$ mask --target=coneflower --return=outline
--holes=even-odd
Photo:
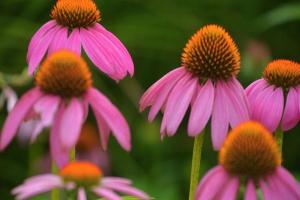
[[[35,70],[44,57],[46,53],[50,54],[55,51],[64,48],[69,49],[80,54],[82,46],[88,56],[95,65],[99,69],[112,78],[116,80],[122,80],[128,73],[132,76],[134,72],[134,66],[130,55],[118,38],[104,28],[99,22],[101,18],[101,14],[93,0],[58,0],[52,10],[51,15],[52,19],[41,27],[32,38],[28,48],[27,59],[29,66],[29,73],[33,74]]]
[[[51,126],[50,138],[51,154],[55,161],[61,166],[67,161],[69,150],[74,147],[79,137],[82,125],[86,119],[89,109],[89,105],[93,109],[100,131],[101,142],[104,149],[106,149],[110,133],[111,131],[118,141],[125,150],[129,151],[131,147],[130,136],[130,131],[126,120],[118,110],[105,96],[92,86],[92,76],[86,63],[78,54],[65,50],[60,50],[50,55],[41,66],[35,78],[36,86],[32,89],[23,95],[14,108],[9,114],[3,126],[2,133],[0,139],[0,149],[2,150],[9,144],[16,134],[22,122],[34,119],[39,121],[34,129],[31,133],[31,139],[34,140],[41,132],[43,128]]]
[[[21,185],[12,190],[12,194],[16,195],[16,200],[24,200],[49,191],[56,188],[71,192],[75,190],[76,194],[72,199],[83,200],[88,199],[87,194],[88,192],[93,194],[97,198],[102,198],[112,200],[120,200],[121,198],[118,193],[135,197],[142,200],[146,200],[150,199],[147,194],[133,187],[131,180],[126,179],[117,177],[103,177],[101,169],[92,163],[88,162],[70,162],[61,169],[59,175],[46,174],[42,175],[35,176],[28,179]]]
[[[263,195],[263,200],[281,200],[285,199],[292,200],[300,200],[300,185],[285,168],[281,166],[281,154],[275,140],[270,132],[260,124],[254,121],[250,121],[239,125],[230,132],[221,149],[219,156],[219,165],[210,170],[202,179],[198,187],[195,200],[209,200],[213,199],[224,200],[233,200],[237,199],[240,186],[245,184],[244,200],[254,200],[258,199],[258,195],[256,192],[256,188],[260,189]]]

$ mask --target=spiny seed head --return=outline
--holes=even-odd
[[[280,59],[281,60],[275,60],[268,64],[263,73],[263,77],[269,84],[274,85],[278,87],[282,87],[283,89],[287,90],[291,87],[294,87],[300,85],[300,64],[292,61]]]
[[[269,174],[273,172],[281,163],[281,155],[279,151],[278,146],[271,133],[260,124],[256,122],[249,121],[241,124],[230,132],[229,135],[220,151],[219,157],[219,161],[229,173],[243,177],[256,179]]]
[[[35,78],[36,84],[39,87],[46,93],[57,95],[65,98],[78,97],[82,95],[86,90],[92,86],[92,81],[91,74],[87,65],[85,61],[78,55],[70,51],[65,50],[61,50],[54,53],[47,58],[41,66]]]
[[[57,1],[51,13],[51,17],[56,20],[57,23],[63,26],[70,28],[70,29],[78,27],[87,27],[92,25],[95,23],[100,21],[100,12],[97,7],[94,1],[92,0],[57,0]]]
[[[102,172],[100,168],[94,164],[89,162],[83,162],[75,161],[68,163],[65,167],[64,166],[60,172],[60,176],[62,177],[65,182],[75,182],[77,185],[82,186],[90,186],[97,185],[99,182],[102,176]]]
[[[217,25],[207,25],[199,30],[196,34],[193,35],[187,44],[182,55],[182,63],[185,68],[202,79],[225,80],[229,79],[230,77],[235,76],[239,73],[240,67],[240,55],[236,46],[236,45],[230,35],[221,27]]]
[[[98,130],[95,126],[90,123],[86,122],[88,123],[83,124],[80,135],[79,139],[76,145],[76,150],[83,152],[88,152],[95,148],[100,146],[98,135]]]

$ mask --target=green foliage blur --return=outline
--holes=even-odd
[[[253,0],[249,1],[233,0],[155,0],[148,1],[136,0],[95,0],[101,12],[102,19],[101,24],[120,38],[129,50],[135,63],[135,77],[127,78],[118,84],[110,79],[90,65],[93,72],[94,83],[96,87],[103,91],[122,112],[129,122],[132,132],[132,144],[133,148],[131,153],[124,152],[112,137],[110,141],[109,152],[112,164],[111,175],[130,178],[134,181],[134,185],[148,193],[154,198],[160,200],[182,200],[187,199],[189,188],[189,180],[193,139],[188,137],[186,133],[186,118],[175,137],[160,140],[159,131],[161,116],[152,123],[147,122],[147,114],[138,112],[138,101],[144,90],[169,71],[180,65],[181,52],[189,37],[205,24],[215,23],[221,25],[231,34],[240,49],[242,65],[239,80],[246,86],[260,77],[263,69],[268,61],[277,58],[284,58],[300,61],[300,3],[296,0]],[[49,15],[55,0],[48,1],[34,0],[0,0],[0,71],[12,74],[21,73],[26,66],[26,54],[29,41],[38,28],[50,19]],[[7,200],[13,199],[10,194],[10,190],[32,174],[31,161],[47,152],[47,143],[38,141],[33,145],[22,146],[15,140],[5,151],[0,153],[0,199]],[[300,177],[300,156],[299,152],[300,138],[300,130],[299,126],[285,135],[284,142],[284,160],[283,165],[291,171],[295,176]],[[217,154],[212,150],[208,126],[205,141],[202,166],[202,174],[217,163]],[[14,87],[19,96],[35,83]],[[7,114],[5,110],[1,110],[0,119],[0,128]]]

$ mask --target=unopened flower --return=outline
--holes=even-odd
[[[82,125],[87,117],[90,105],[96,118],[100,132],[100,136],[103,148],[106,149],[110,133],[111,131],[120,144],[125,150],[129,151],[131,147],[130,138],[130,131],[127,123],[125,119],[119,111],[105,96],[92,86],[92,81],[91,74],[87,65],[83,59],[78,55],[69,51],[61,50],[50,55],[43,64],[35,77],[36,87],[24,94],[14,108],[10,113],[5,121],[0,139],[0,149],[3,150],[11,141],[16,134],[22,122],[33,119],[38,120],[37,126],[32,133],[31,137],[33,141],[39,134],[43,128],[51,126],[50,139],[51,152],[52,156],[60,166],[65,163],[70,149],[74,147],[79,137]]]
[[[81,54],[81,45],[88,56],[95,65],[99,69],[112,78],[116,80],[122,80],[128,73],[132,76],[134,72],[134,66],[130,55],[122,43],[111,33],[98,23],[101,18],[100,12],[93,0],[61,0],[57,1],[51,13],[52,20],[43,25],[34,35],[29,45],[27,56],[27,61],[29,65],[29,73],[32,75],[47,52],[50,54],[55,51],[64,48],[66,48]]]
[[[280,125],[284,132],[296,126],[300,118],[300,64],[287,60],[275,60],[268,64],[264,71],[262,78],[254,82],[246,89],[246,93],[248,96],[250,108],[251,118],[262,123],[272,132],[276,130]]]
[[[24,200],[42,193],[48,192],[56,188],[63,189],[67,191],[77,190],[77,200],[87,200],[87,192],[92,192],[96,197],[112,200],[120,200],[121,198],[118,193],[132,196],[142,200],[147,200],[150,198],[145,193],[131,186],[131,181],[127,179],[115,177],[103,177],[101,169],[95,165],[91,163],[87,162],[72,162],[64,166],[58,175],[47,174],[38,176],[32,177],[28,179],[21,185],[12,190],[12,194],[16,195],[16,200]]]
[[[215,25],[209,25],[202,28],[190,39],[185,48],[182,57],[182,66],[170,72],[148,89],[141,99],[140,104],[141,111],[150,106],[149,120],[152,121],[160,110],[164,113],[161,128],[162,137],[166,135],[173,136],[177,130],[189,106],[191,105],[191,111],[188,126],[188,134],[191,136],[196,136],[203,130],[212,115],[212,141],[215,149],[219,149],[223,143],[228,131],[229,123],[232,128],[241,122],[249,119],[247,103],[243,88],[237,80],[235,76],[239,73],[240,67],[240,55],[234,42],[230,36],[222,27]]]
[[[17,95],[13,89],[8,86],[3,86],[3,88],[0,94],[0,108],[2,108],[3,104],[6,103],[7,107],[7,111],[10,112],[13,108],[15,105],[17,101]]]
[[[239,187],[245,183],[246,184],[244,196],[244,200],[256,200],[257,198],[256,188],[260,189],[265,200],[281,200],[285,199],[292,200],[300,200],[300,185],[285,168],[281,166],[281,155],[278,146],[271,133],[259,123],[250,121],[251,122],[242,123],[230,132],[221,149],[219,157],[219,165],[210,170],[202,179],[197,189],[195,200],[205,200],[216,199],[220,200],[224,199],[229,200],[236,200],[239,192]]]

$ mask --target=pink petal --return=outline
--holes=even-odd
[[[57,25],[55,20],[51,20],[45,24],[35,33],[30,42],[28,49],[27,56],[27,60],[29,60],[36,46],[37,45],[38,45],[40,41],[44,36],[47,32],[55,26]]]
[[[41,123],[45,126],[50,126],[52,123],[55,112],[56,112],[61,100],[58,96],[50,95],[45,95],[34,105],[34,109],[36,113],[38,113],[41,117]]]
[[[230,178],[227,173],[222,166],[217,166],[209,171],[204,177],[201,181],[197,189],[196,196],[195,200],[203,200],[214,199],[215,196],[221,191],[224,186],[224,184],[228,182],[230,179]]]
[[[151,109],[149,113],[149,118],[148,116],[149,121],[152,121],[155,117],[165,102],[168,97],[170,92],[179,79],[183,77],[186,73],[186,72],[183,67],[181,67],[174,70],[173,70],[164,76],[158,81],[151,86],[144,94],[141,98],[140,103],[140,111],[142,111],[147,107],[152,105]]]
[[[290,191],[292,193],[299,199],[300,199],[300,186],[298,182],[295,179],[286,169],[282,167],[278,167],[276,173],[279,178],[282,182]]]
[[[259,79],[257,80],[248,86],[245,90],[246,95],[250,98],[255,96],[256,94],[257,96],[257,91],[261,91],[262,90],[268,86],[268,83],[263,79]]]
[[[77,200],[87,200],[87,198],[84,188],[80,188],[79,187]]]
[[[95,189],[94,187],[93,192],[96,194],[100,197],[103,197],[108,200],[122,200],[122,198],[117,195],[117,194],[112,191],[112,190],[100,187],[96,188]]]
[[[190,117],[188,127],[188,134],[191,136],[195,136],[201,132],[205,127],[211,115],[213,106],[214,98],[214,88],[213,83],[209,80],[208,80],[203,87],[198,87],[197,92],[197,96],[193,104],[192,105]]]
[[[133,187],[127,185],[115,183],[106,183],[104,187],[122,193],[126,195],[133,196],[143,200],[147,200],[151,198],[148,195],[141,191]]]
[[[65,49],[66,47],[69,48],[66,45],[68,37],[68,29],[64,27],[60,27],[59,29],[52,40],[52,41],[49,47],[48,51],[48,55],[52,54],[52,53],[61,49]]]
[[[9,113],[13,108],[17,102],[18,98],[17,100],[17,95],[14,90],[13,91],[10,87],[6,86],[5,86],[3,90],[3,93],[6,99],[7,103],[7,109]]]
[[[128,179],[117,177],[106,177],[102,179],[102,184],[104,185],[108,183],[115,184],[113,183],[121,184],[125,184],[129,185],[127,184],[132,184],[132,181]]]
[[[300,113],[299,112],[299,108],[298,110],[300,100],[299,100],[297,91],[293,88],[290,88],[288,93],[286,103],[281,125],[283,130],[286,131],[296,126],[299,120]]]
[[[97,90],[94,88],[87,90],[86,94],[84,98],[89,102],[92,107],[94,111],[100,114],[112,131],[113,134],[124,149],[128,151],[131,149],[131,137],[129,128],[127,123],[124,117],[123,116],[115,106],[102,94]]]
[[[60,141],[64,148],[69,149],[70,149],[75,146],[78,140],[80,134],[83,121],[83,114],[84,116],[82,105],[76,97],[72,98],[64,112],[62,116],[61,123],[59,131],[60,131]]]
[[[263,194],[264,200],[277,200],[276,196],[275,196],[274,192],[268,183],[263,180],[260,180],[259,183],[259,185]]]
[[[235,200],[237,196],[239,187],[239,178],[237,177],[233,177],[235,178],[230,178],[224,187],[222,193],[220,193],[216,199],[223,200]]]
[[[11,141],[16,134],[19,127],[21,123],[36,101],[43,95],[39,89],[38,88],[34,88],[29,91],[21,97],[21,98],[13,109],[9,114],[3,126],[1,135],[0,140],[0,149],[3,150]]]
[[[74,28],[76,29],[73,29],[68,39],[66,44],[66,48],[71,50],[75,52],[79,55],[81,55],[81,46],[80,29],[78,28]]]
[[[103,26],[97,23],[95,24],[95,28],[99,31],[109,40],[120,50],[118,51],[122,51],[123,57],[127,58],[126,59],[127,67],[128,71],[130,74],[132,76],[134,72],[134,66],[133,62],[129,53],[125,47],[119,39],[110,32],[106,30]]]
[[[254,180],[248,180],[245,192],[244,196],[245,195],[244,199],[247,200],[257,200],[257,197],[255,185],[253,181]]]
[[[227,135],[229,122],[229,113],[230,107],[229,109],[230,103],[225,94],[226,90],[223,86],[222,82],[218,81],[216,84],[215,94],[213,111],[212,116],[212,126],[211,124],[212,134],[211,132],[213,146],[215,150],[219,150],[223,144],[224,141]]]
[[[35,70],[38,66],[44,56],[54,37],[57,32],[60,28],[60,26],[56,25],[44,35],[45,36],[38,41],[40,42],[36,44],[32,50],[32,51],[30,54],[30,56],[27,61],[29,66],[29,73],[32,74],[33,74]]]
[[[107,150],[108,143],[110,134],[110,128],[103,118],[102,117],[97,111],[94,111],[94,113],[97,123],[99,131],[100,138],[101,142],[101,147],[102,145],[103,150]]]
[[[60,129],[62,121],[62,118],[65,112],[65,108],[63,104],[62,103],[58,110],[54,119],[50,134],[50,147],[52,160],[54,160],[59,167],[62,168],[69,160],[69,151],[62,147],[61,141],[60,138]]]
[[[198,78],[193,78],[192,79],[191,74],[186,74],[183,78],[179,80],[172,90],[168,99],[166,103],[166,107],[163,118],[163,121],[162,128],[164,123],[166,132],[169,136],[173,136],[176,132],[189,106],[192,98],[197,87],[198,82]],[[164,133],[164,130],[160,131]]]

